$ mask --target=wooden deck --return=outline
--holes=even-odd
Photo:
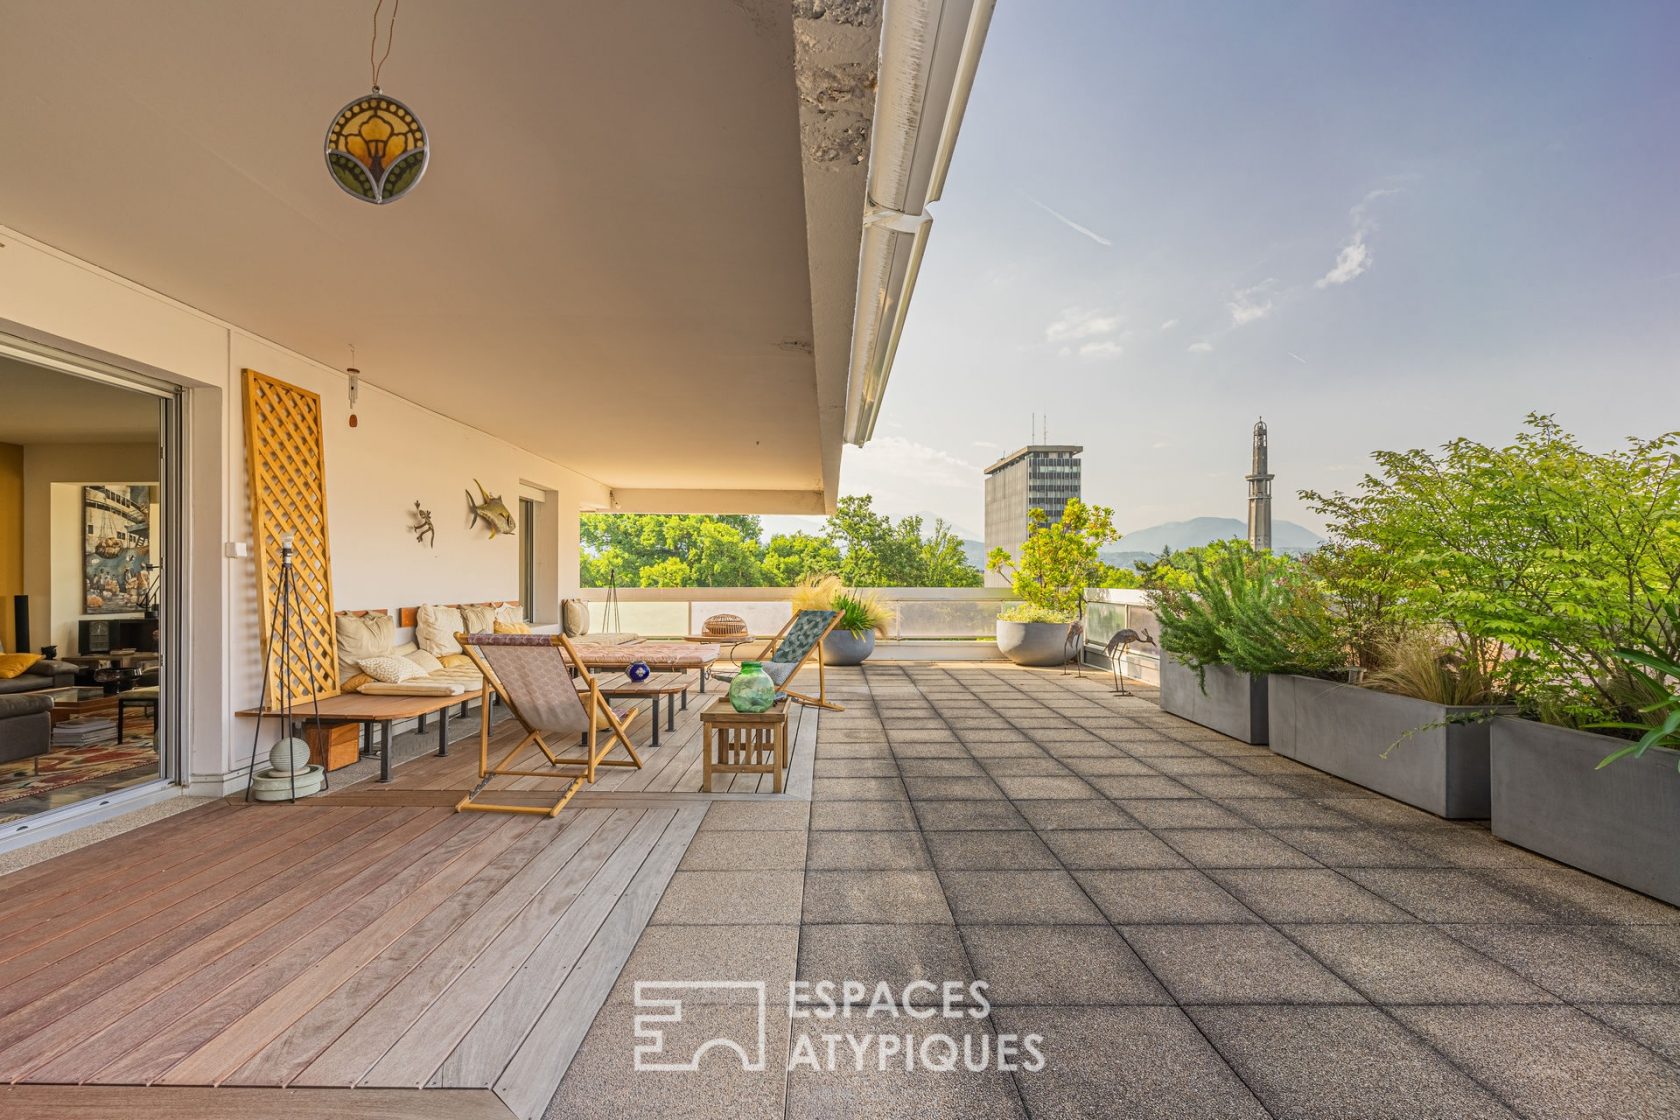
[[[0,1111],[8,1115],[91,1115],[106,1107],[131,1115],[329,1115],[345,1105],[311,1103],[322,1090],[455,1089],[413,1115],[541,1115],[713,800],[809,798],[817,717],[811,708],[795,713],[793,771],[786,794],[767,794],[769,776],[742,775],[714,795],[700,793],[699,703],[693,698],[655,749],[646,711],[635,722],[644,769],[609,771],[556,818],[454,813],[451,806],[476,778],[476,738],[457,741],[446,758],[423,756],[399,766],[390,785],[363,782],[293,806],[219,802],[0,877],[0,1085]],[[503,779],[506,796],[544,798],[557,781]],[[399,1107],[377,1093],[357,1093],[369,1116]],[[494,729],[496,742],[513,742],[515,725],[505,720]]]

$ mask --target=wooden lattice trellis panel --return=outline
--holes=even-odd
[[[263,640],[266,649],[277,607],[282,534],[294,535],[290,672],[283,674],[278,649],[270,659],[269,707],[278,707],[286,698],[295,703],[337,694],[339,680],[328,533],[321,403],[318,395],[247,368],[244,372],[244,421]]]

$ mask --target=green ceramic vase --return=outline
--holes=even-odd
[[[742,664],[741,672],[731,683],[728,690],[728,698],[731,705],[738,713],[761,713],[769,710],[775,702],[776,686],[770,677],[764,673],[759,662],[748,661]]]

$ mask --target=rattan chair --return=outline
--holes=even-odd
[[[564,634],[545,635],[476,633],[456,635],[458,640],[484,676],[478,784],[456,804],[456,810],[541,814],[554,818],[585,782],[594,783],[599,766],[641,767],[642,762],[627,733],[637,710],[612,707]],[[508,804],[478,800],[490,781],[498,777],[571,778],[553,805]],[[490,700],[492,689],[525,729],[525,735],[493,766],[489,760]],[[512,769],[509,765],[528,745],[536,745],[551,769]],[[562,755],[550,746],[549,738],[559,742],[571,736],[582,736],[582,755]],[[628,759],[607,758],[616,744],[621,744]]]

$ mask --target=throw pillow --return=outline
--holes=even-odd
[[[374,678],[364,673],[359,672],[341,682],[340,691],[346,693],[354,693],[359,692],[363,685],[373,682]]]
[[[529,634],[534,633],[531,625],[522,621],[505,621],[499,618],[494,622],[494,633],[501,634]]]
[[[464,653],[458,653],[451,655],[444,655],[439,658],[443,668],[452,669],[466,667],[475,667],[475,664],[470,656]]]
[[[334,617],[341,677],[347,677],[353,674],[364,657],[387,656],[391,655],[395,633],[395,619],[386,612],[369,612],[360,614],[340,614]]]
[[[437,672],[443,667],[440,659],[426,651],[417,649],[400,655],[404,659],[412,662],[426,674]]]
[[[417,612],[416,639],[421,648],[440,658],[461,653],[461,647],[453,635],[465,630],[465,623],[459,608],[431,605],[422,605]]]
[[[390,683],[399,683],[425,675],[419,666],[405,658],[390,656],[364,658],[359,665],[363,672],[375,680]]]
[[[494,604],[474,604],[461,606],[460,610],[465,623],[465,628],[468,633],[492,633],[497,609]]]
[[[590,630],[590,618],[587,602],[577,599],[566,599],[562,605],[563,632],[569,637],[586,636]]]
[[[13,679],[19,676],[35,664],[42,660],[42,655],[31,653],[13,653],[11,654],[0,654],[0,679]]]

